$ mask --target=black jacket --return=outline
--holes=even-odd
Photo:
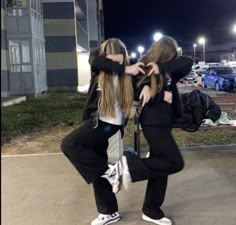
[[[89,62],[91,66],[91,78],[90,85],[87,98],[84,106],[83,115],[83,120],[91,119],[93,126],[97,126],[98,116],[98,102],[100,95],[100,91],[97,90],[98,86],[98,76],[100,71],[104,71],[112,75],[113,72],[119,75],[124,74],[125,66],[111,60],[105,57],[99,55],[99,49],[98,49],[90,53]],[[174,71],[175,76],[172,77],[173,80],[172,85],[172,89],[177,92],[176,83],[178,80],[184,76],[190,71],[186,64],[192,64],[192,59],[185,57],[180,57],[174,61],[166,62],[162,63],[158,65],[161,71],[171,73]],[[145,84],[150,83],[147,81],[142,85],[138,89],[136,84],[142,76],[138,75],[133,77],[133,85],[135,96],[139,96],[142,89]],[[165,104],[163,100],[164,94],[163,92],[156,96],[157,102],[161,102]],[[173,97],[177,99],[174,101],[177,105],[176,108],[181,105],[178,95]],[[190,68],[191,70],[191,65]]]
[[[170,89],[171,89],[173,96],[172,105],[164,101],[164,91],[168,89],[165,82],[163,89],[152,99],[145,105],[140,115],[140,122],[142,126],[160,126],[171,127],[173,123],[177,120],[182,117],[183,112],[180,98],[176,84],[180,79],[188,74],[191,70],[193,64],[193,60],[188,57],[181,56],[176,59],[159,64],[158,64],[161,74],[170,73],[172,81]],[[162,78],[165,79],[165,77]]]

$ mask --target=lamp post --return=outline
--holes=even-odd
[[[206,39],[204,37],[200,37],[198,41],[200,45],[201,43],[203,47],[203,60],[205,63],[205,47]]]
[[[163,37],[163,34],[159,32],[156,32],[153,36],[154,41],[157,41]]]
[[[194,56],[194,64],[196,64],[196,50],[197,44],[195,43],[193,44]]]
[[[144,51],[145,50],[143,46],[138,46],[138,48],[137,49],[140,54],[140,58],[141,58]]]

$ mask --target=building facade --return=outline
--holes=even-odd
[[[6,9],[5,5],[4,0],[1,0],[1,95],[2,97],[6,97],[8,96],[9,84],[9,72],[7,60],[8,52],[8,47],[6,35],[5,17]]]
[[[3,22],[2,27],[4,27],[3,42],[0,48],[5,48],[4,54],[5,62],[4,61],[6,73],[1,74],[1,79],[3,82],[2,87],[3,89],[2,94],[3,96],[14,95],[37,95],[47,90],[45,54],[45,44],[43,28],[43,16],[41,0],[8,0],[3,3]]]
[[[1,0],[1,79],[2,87],[1,96],[4,97],[12,95],[38,95],[48,90],[59,90],[63,89],[77,90],[79,86],[89,83],[90,79],[90,69],[88,62],[89,50],[98,47],[103,39],[103,13],[101,0],[19,0]]]
[[[43,0],[44,22],[46,46],[47,77],[47,81],[49,90],[55,90],[64,89],[77,90],[79,86],[89,83],[90,77],[90,69],[88,63],[88,57],[90,49],[96,48],[100,43],[102,38],[100,34],[103,28],[98,20],[99,18],[99,1],[79,0]]]

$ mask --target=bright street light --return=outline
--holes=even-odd
[[[199,44],[202,44],[203,46],[203,60],[205,63],[205,47],[206,39],[204,37],[200,37],[198,40]]]
[[[163,34],[159,32],[156,32],[153,36],[154,41],[157,41],[163,37]]]
[[[193,44],[194,54],[194,65],[196,62],[196,50],[197,44],[195,43]]]
[[[136,58],[137,56],[138,55],[134,52],[132,52],[131,55],[132,58]]]
[[[137,49],[140,54],[140,57],[142,57],[142,54],[144,51],[145,50],[143,46],[138,46],[138,48]]]
[[[235,25],[234,23],[233,28],[232,30],[234,34],[236,34],[236,24]]]

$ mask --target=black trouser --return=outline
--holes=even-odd
[[[123,126],[114,125],[100,121],[97,128],[93,128],[90,122],[87,122],[64,138],[62,141],[61,146],[63,152],[82,176],[87,183],[93,183],[94,192],[96,201],[97,208],[99,213],[106,214],[111,214],[118,211],[118,207],[116,198],[113,192],[111,186],[107,180],[101,177],[108,168],[108,158],[107,153],[108,143],[108,139],[116,133]]]
[[[134,182],[145,180],[149,180],[148,182],[145,199],[143,207],[143,213],[150,217],[154,219],[159,219],[165,216],[163,212],[160,208],[164,200],[167,186],[168,175],[175,173],[183,169],[184,164],[183,159],[179,150],[171,133],[171,129],[166,127],[156,127],[142,126],[143,133],[149,145],[150,149],[150,157],[143,159],[133,156],[127,156],[127,160],[132,180]]]

